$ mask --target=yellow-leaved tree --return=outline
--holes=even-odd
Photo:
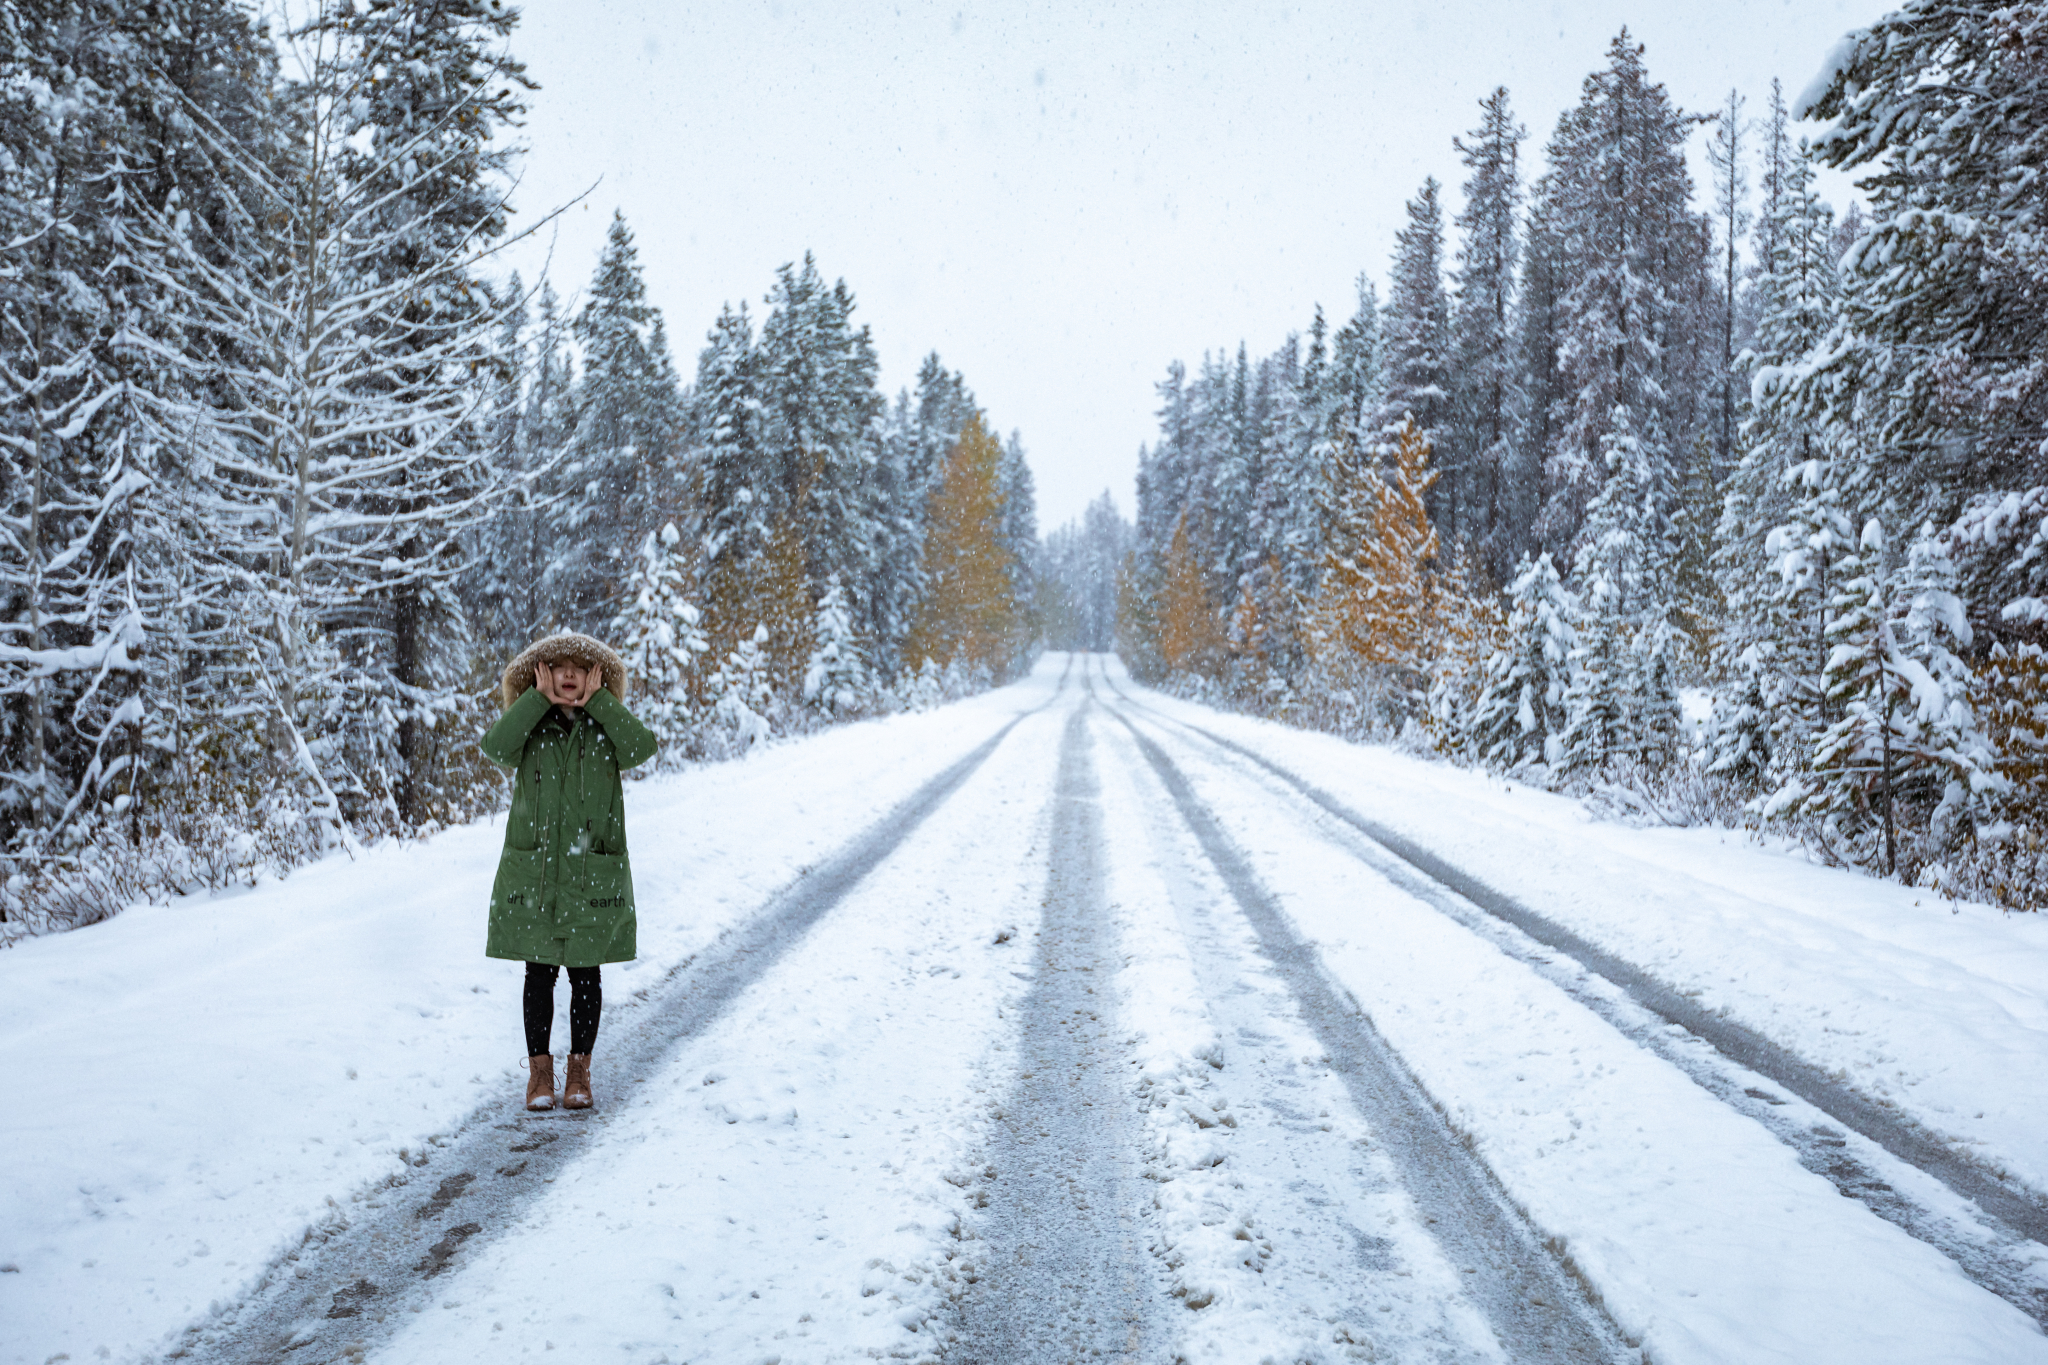
[[[1178,521],[1166,557],[1158,605],[1158,645],[1161,658],[1168,670],[1197,672],[1212,677],[1219,672],[1228,648],[1228,639],[1217,618],[1217,613],[1190,541],[1186,513]]]
[[[801,519],[807,484],[795,508],[779,519],[764,542],[747,555],[725,555],[708,580],[703,626],[707,642],[706,663],[714,670],[723,666],[743,641],[750,640],[761,625],[769,628],[765,651],[770,676],[777,690],[787,691],[799,684],[812,646],[812,605],[806,580]],[[701,681],[692,688],[701,694]]]
[[[1001,678],[1021,648],[1024,623],[1022,605],[1015,600],[1011,559],[1002,537],[1004,503],[1000,481],[1001,448],[978,412],[968,419],[944,466],[940,485],[930,501],[923,563],[926,587],[915,624],[903,647],[905,660],[984,668],[992,678]]]
[[[1439,539],[1427,511],[1427,494],[1439,475],[1429,467],[1430,443],[1410,417],[1397,428],[1386,474],[1348,438],[1335,452],[1320,578],[1310,633],[1318,661],[1352,663],[1387,670],[1402,685],[1417,686],[1436,650]]]

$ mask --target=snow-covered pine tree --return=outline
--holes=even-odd
[[[1795,154],[1790,132],[1790,115],[1786,105],[1780,80],[1774,77],[1771,86],[1768,111],[1761,123],[1762,149],[1761,156],[1760,199],[1754,230],[1752,269],[1757,275],[1768,269],[1776,251],[1776,225],[1784,209],[1782,198],[1786,187],[1785,180]]]
[[[820,598],[812,627],[813,649],[807,664],[802,689],[805,703],[827,718],[841,718],[861,714],[874,705],[875,682],[856,631],[843,587],[834,577],[829,579]]]
[[[1115,649],[1133,676],[1148,683],[1161,678],[1167,673],[1160,647],[1160,603],[1163,574],[1161,566],[1134,548],[1119,568],[1117,578]]]
[[[1694,438],[1671,514],[1668,541],[1671,578],[1663,594],[1669,619],[1683,634],[1688,645],[1679,653],[1678,666],[1684,676],[1695,680],[1711,673],[1715,665],[1727,657],[1720,645],[1728,604],[1715,569],[1724,502],[1714,476],[1712,452],[1707,431],[1700,431]]]
[[[1607,67],[1586,77],[1580,103],[1563,115],[1548,150],[1550,169],[1539,185],[1539,215],[1558,255],[1557,400],[1566,405],[1552,429],[1539,531],[1550,544],[1571,545],[1602,482],[1601,444],[1611,413],[1626,406],[1634,417],[1634,436],[1649,461],[1661,513],[1675,484],[1670,455],[1691,442],[1708,388],[1701,334],[1709,319],[1702,306],[1712,293],[1707,274],[1710,227],[1691,207],[1693,188],[1684,153],[1692,121],[1672,104],[1663,86],[1649,80],[1641,48],[1624,29],[1610,45]]]
[[[1719,296],[1716,305],[1719,339],[1719,363],[1712,373],[1717,422],[1714,435],[1712,475],[1717,480],[1730,468],[1735,457],[1737,406],[1735,358],[1738,352],[1738,332],[1742,302],[1738,288],[1739,244],[1750,223],[1747,205],[1747,151],[1751,126],[1743,116],[1744,98],[1733,88],[1716,114],[1707,147],[1714,199],[1714,220],[1719,236]]]
[[[12,10],[0,26],[0,66],[8,75],[0,109],[0,344],[1,520],[0,591],[6,632],[0,646],[0,833],[32,860],[42,855],[21,845],[39,841],[70,807],[97,755],[91,701],[111,666],[117,677],[134,669],[128,654],[143,644],[134,624],[116,625],[126,560],[107,522],[124,508],[99,475],[121,469],[120,376],[111,345],[123,311],[120,290],[107,276],[121,226],[105,217],[101,189],[116,164],[100,149],[130,141],[138,131],[116,94],[129,79],[118,18],[107,6],[77,1]]]
[[[1561,740],[1556,768],[1565,773],[1584,773],[1600,779],[1612,777],[1614,764],[1632,750],[1635,734],[1630,702],[1634,652],[1622,614],[1616,610],[1606,582],[1598,579],[1588,584],[1576,633],[1577,644],[1571,682],[1564,699],[1568,718]]]
[[[1427,701],[1429,727],[1438,747],[1447,751],[1470,751],[1469,729],[1490,680],[1490,661],[1507,645],[1507,622],[1503,599],[1474,550],[1467,544],[1443,554],[1434,592],[1434,644]]]
[[[895,678],[914,663],[903,657],[902,646],[914,627],[926,586],[922,574],[929,504],[941,481],[946,457],[976,406],[962,375],[947,370],[937,354],[929,352],[920,363],[915,390],[900,392],[892,410],[872,431],[874,471],[871,482],[866,600],[853,602],[857,626],[868,643],[870,661],[881,679]]]
[[[1969,620],[1986,642],[2018,643],[2045,618],[2028,604],[2048,600],[2048,560],[2038,528],[2048,509],[2048,385],[2048,331],[2040,326],[2040,300],[2048,289],[2048,209],[2037,190],[2048,155],[2048,11],[1991,0],[1906,0],[1896,11],[1845,39],[1829,69],[1794,102],[1794,115],[1835,121],[1814,143],[1817,159],[1838,169],[1865,171],[1873,221],[1842,258],[1843,294],[1838,325],[1801,370],[1796,387],[1806,414],[1838,432],[1860,511],[1947,528]]]
[[[491,369],[498,310],[477,269],[505,228],[507,150],[490,145],[494,130],[517,115],[524,77],[502,48],[514,16],[479,2],[433,8],[393,5],[352,17],[330,8],[288,36],[296,65],[275,146],[240,149],[219,124],[198,120],[194,134],[240,178],[231,228],[246,245],[237,259],[220,259],[177,232],[178,302],[235,360],[209,373],[205,401],[177,414],[215,441],[195,448],[194,515],[205,523],[204,575],[242,595],[226,614],[220,646],[242,671],[239,695],[267,698],[269,747],[290,759],[334,826],[347,819],[402,830],[461,815],[488,793],[468,745],[440,746],[436,731],[464,708],[467,627],[453,586],[462,569],[461,540],[494,498],[477,434],[478,377]]]
[[[1038,597],[1033,566],[1039,541],[1034,481],[1019,432],[1013,430],[1003,447],[999,476],[1002,504],[1002,543],[1009,567],[1011,599],[1017,606],[1021,648],[1030,649],[1038,634],[1030,607]]]
[[[691,412],[693,449],[690,462],[699,473],[706,628],[715,658],[726,658],[752,632],[760,617],[754,601],[758,563],[766,553],[773,523],[772,475],[759,440],[759,398],[755,381],[752,328],[744,306],[726,305],[714,323],[699,358]]]
[[[1282,576],[1275,583],[1287,582],[1286,560],[1290,552],[1288,536],[1291,500],[1313,485],[1302,466],[1310,447],[1303,434],[1307,421],[1301,407],[1304,395],[1300,338],[1290,333],[1277,352],[1259,364],[1255,389],[1257,416],[1254,435],[1257,446],[1255,480],[1250,491],[1246,553],[1253,564],[1273,564]]]
[[[829,287],[808,252],[800,268],[790,263],[779,268],[753,360],[759,404],[759,449],[772,478],[765,488],[771,519],[793,514],[805,556],[805,591],[813,605],[834,573],[857,604],[871,596],[865,574],[873,561],[866,498],[875,451],[871,428],[881,415],[882,399],[875,386],[878,364],[868,328],[853,328],[854,296],[842,279]],[[790,643],[779,638],[771,644],[779,673],[800,680],[809,649],[784,658]]]
[[[1481,760],[1506,772],[1535,764],[1555,765],[1564,757],[1563,737],[1569,718],[1567,707],[1579,645],[1574,623],[1583,610],[1546,553],[1521,563],[1509,590],[1509,613],[1503,645],[1488,658],[1465,731],[1467,747]]]
[[[496,783],[475,759],[465,687],[471,644],[455,586],[463,568],[462,540],[498,496],[478,428],[480,376],[492,368],[500,306],[480,277],[481,259],[508,228],[513,148],[496,135],[519,118],[530,82],[505,48],[518,16],[494,0],[393,1],[383,5],[324,9],[314,25],[340,58],[302,95],[314,107],[330,106],[341,213],[326,218],[335,237],[335,266],[361,305],[344,315],[354,360],[338,379],[350,417],[333,435],[333,451],[348,467],[328,493],[343,514],[336,541],[348,547],[348,595],[328,598],[319,618],[349,667],[347,700],[332,718],[344,760],[344,785],[367,810],[385,799],[396,828],[413,829],[467,815],[496,796]]]
[[[706,681],[707,711],[715,729],[707,747],[712,756],[722,757],[743,754],[773,736],[777,707],[768,652],[769,627],[763,625],[737,643],[720,668]]]
[[[1678,689],[1681,655],[1688,652],[1690,642],[1667,620],[1658,620],[1649,624],[1635,639],[1627,705],[1630,756],[1644,771],[1661,771],[1679,757],[1684,739],[1682,710]]]
[[[1768,199],[1776,202],[1773,217],[1757,226],[1757,248],[1764,255],[1754,287],[1758,321],[1752,343],[1737,361],[1752,383],[1740,459],[1727,484],[1714,565],[1727,608],[1715,637],[1721,668],[1744,677],[1742,694],[1724,702],[1734,713],[1715,719],[1716,730],[1746,735],[1756,706],[1770,716],[1770,750],[1783,763],[1803,767],[1817,731],[1829,722],[1824,671],[1838,560],[1852,551],[1856,535],[1835,434],[1806,414],[1797,381],[1802,360],[1833,328],[1839,292],[1831,246],[1833,215],[1814,189],[1813,168],[1803,147],[1770,171]],[[1760,746],[1746,739],[1716,740],[1719,769],[1752,773],[1748,759],[1728,758],[1728,753],[1756,754]]]
[[[1443,279],[1444,243],[1439,183],[1431,176],[1406,206],[1407,224],[1397,233],[1382,331],[1386,388],[1373,422],[1374,430],[1390,432],[1406,418],[1412,416],[1424,441],[1434,447],[1449,414],[1451,379],[1450,307]],[[1460,509],[1465,471],[1438,469],[1442,484],[1431,504],[1440,508],[1444,532],[1454,539],[1461,533]]]
[[[0,14],[0,379],[0,526],[13,554],[0,554],[0,845],[25,855],[31,895],[100,915],[160,884],[136,862],[117,875],[137,880],[57,890],[37,882],[37,845],[61,823],[82,856],[73,869],[145,852],[145,843],[197,834],[191,820],[219,818],[196,805],[194,710],[232,712],[210,731],[227,754],[237,802],[277,800],[246,722],[247,688],[215,688],[226,640],[246,613],[246,581],[207,562],[217,529],[203,517],[202,496],[220,433],[215,404],[245,363],[234,342],[191,307],[195,274],[255,268],[241,167],[268,163],[279,142],[270,108],[273,52],[242,7],[220,0],[166,0],[148,7],[62,0]],[[304,839],[272,827],[262,835],[286,866],[303,851]],[[94,822],[118,811],[124,840]],[[189,707],[191,695],[229,698],[218,707]],[[15,895],[0,891],[0,920]]]
[[[1765,687],[1765,667],[1753,648],[1734,660],[1735,683],[1732,691],[1717,695],[1707,728],[1703,766],[1706,771],[1733,783],[1744,797],[1758,795],[1775,767],[1777,747],[1773,742],[1772,705]]]
[[[1972,630],[1954,590],[1955,571],[1932,527],[1925,527],[1909,546],[1906,566],[1894,571],[1881,522],[1873,517],[1864,527],[1857,554],[1845,559],[1830,630],[1829,693],[1838,717],[1815,741],[1810,778],[1791,783],[1770,804],[1778,810],[1818,817],[1835,850],[1895,874],[1904,845],[1909,880],[1976,837],[1979,826],[2008,788],[1973,708],[1971,668],[1959,653],[1972,644]]]
[[[491,660],[509,659],[532,638],[535,588],[544,568],[535,509],[541,499],[533,477],[538,453],[529,422],[531,410],[526,391],[533,378],[529,370],[528,315],[521,280],[515,272],[505,287],[508,304],[501,320],[495,362],[488,374],[479,435],[488,456],[491,481],[507,486],[507,492],[465,538],[466,567],[458,589],[485,673]]]
[[[930,352],[920,364],[914,391],[915,427],[914,455],[908,466],[912,488],[921,488],[927,501],[944,481],[946,464],[969,420],[980,411],[973,394],[960,371],[948,371],[937,352]]]
[[[633,708],[660,739],[670,760],[697,750],[696,734],[708,644],[701,628],[701,614],[689,597],[695,576],[690,561],[693,543],[671,522],[643,538],[631,576],[624,585],[623,606],[608,628],[633,680]]]
[[[562,623],[574,628],[590,628],[613,615],[631,559],[647,530],[678,518],[676,487],[682,463],[680,401],[672,372],[665,372],[652,344],[659,316],[647,299],[635,239],[622,214],[615,213],[586,297],[572,328],[583,355],[582,373],[570,399],[572,425],[563,453],[560,500],[551,510],[549,525],[553,553],[543,589]]]
[[[1656,591],[1668,577],[1660,556],[1653,457],[1636,435],[1632,414],[1620,407],[1610,417],[1602,441],[1605,483],[1588,512],[1573,573],[1583,613],[1576,623],[1578,650],[1566,704],[1568,716],[1559,766],[1607,775],[1615,761],[1641,748],[1642,704],[1662,699],[1644,697],[1638,682],[1657,680],[1643,671],[1641,650],[1666,613]]]
[[[1519,147],[1527,132],[1512,116],[1505,87],[1498,87],[1481,103],[1482,119],[1466,140],[1453,141],[1470,175],[1464,185],[1465,206],[1456,219],[1460,240],[1453,277],[1451,399],[1441,442],[1451,466],[1464,470],[1464,532],[1495,582],[1503,580],[1513,562],[1518,534],[1511,529],[1514,503],[1512,434],[1524,400],[1514,354],[1515,277],[1521,248],[1517,221],[1521,194]]]
[[[1516,294],[1513,348],[1521,402],[1513,432],[1510,460],[1502,472],[1504,515],[1503,553],[1521,562],[1537,548],[1540,513],[1544,505],[1546,461],[1569,414],[1570,403],[1559,361],[1563,320],[1561,305],[1568,276],[1562,240],[1555,228],[1551,206],[1558,177],[1555,168],[1537,180],[1524,227],[1523,263]],[[1564,544],[1554,538],[1546,549],[1562,555]]]
[[[1305,365],[1298,389],[1296,427],[1289,444],[1292,455],[1281,490],[1288,512],[1279,556],[1290,591],[1304,601],[1315,593],[1331,531],[1325,519],[1333,503],[1332,468],[1341,441],[1348,440],[1364,450],[1376,448],[1379,438],[1370,424],[1383,405],[1386,381],[1381,342],[1381,311],[1375,287],[1363,273],[1356,280],[1357,302],[1353,316],[1332,335],[1327,363]]]
[[[1251,367],[1245,345],[1241,341],[1226,378],[1220,375],[1212,386],[1221,403],[1208,416],[1203,463],[1208,473],[1209,495],[1205,505],[1213,509],[1208,549],[1212,559],[1207,569],[1216,588],[1234,595],[1239,579],[1253,560],[1252,531],[1255,491],[1263,479],[1262,454],[1251,412]]]
[[[1180,479],[1180,507],[1187,527],[1188,545],[1203,576],[1209,601],[1220,603],[1233,591],[1234,577],[1227,564],[1225,540],[1241,530],[1241,520],[1223,505],[1219,477],[1231,447],[1230,370],[1221,352],[1204,352],[1194,378],[1186,385],[1182,442],[1176,456]]]

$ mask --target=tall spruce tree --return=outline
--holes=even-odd
[[[1513,522],[1514,425],[1525,401],[1514,351],[1515,280],[1520,250],[1518,215],[1521,194],[1519,147],[1527,132],[1512,116],[1505,87],[1499,87],[1481,103],[1482,119],[1466,140],[1454,142],[1470,175],[1464,186],[1465,206],[1456,221],[1460,237],[1453,289],[1453,390],[1442,444],[1448,466],[1463,471],[1464,530],[1496,584],[1504,580],[1519,548]]]
[[[805,554],[804,586],[813,606],[834,574],[856,598],[867,598],[870,528],[863,514],[874,453],[870,427],[880,418],[882,399],[875,385],[878,364],[868,329],[853,326],[854,297],[842,279],[829,287],[808,252],[801,264],[779,268],[755,353],[761,454],[773,476],[764,488],[773,516],[793,519]],[[780,659],[786,642],[771,640],[770,649]],[[800,671],[805,659],[792,656],[789,662]]]
[[[583,306],[572,327],[582,355],[581,375],[570,399],[571,420],[559,480],[562,492],[551,518],[553,553],[545,588],[560,621],[579,629],[594,629],[613,615],[644,534],[677,514],[675,491],[682,465],[680,403],[672,373],[665,371],[653,345],[659,316],[648,300],[634,237],[622,214],[615,213]]]
[[[1751,413],[1742,430],[1742,456],[1727,482],[1715,571],[1728,607],[1717,638],[1721,669],[1744,680],[1738,694],[1727,699],[1715,721],[1716,732],[1768,735],[1767,749],[1779,764],[1804,765],[1815,733],[1831,720],[1824,677],[1839,561],[1853,550],[1856,532],[1836,435],[1804,415],[1797,387],[1800,363],[1833,327],[1840,290],[1831,247],[1833,213],[1815,191],[1812,164],[1801,147],[1783,166],[1773,165],[1768,197],[1776,206],[1772,219],[1758,225],[1757,248],[1765,254],[1755,285],[1757,324],[1754,340],[1739,361],[1751,384]],[[1761,780],[1774,769],[1758,760],[1729,758],[1722,764]],[[1759,707],[1768,719],[1760,732],[1749,711]],[[1761,754],[1757,743],[1744,742],[1742,754]]]
[[[1451,377],[1450,310],[1444,283],[1444,235],[1439,183],[1431,176],[1406,206],[1406,225],[1397,233],[1382,332],[1386,385],[1374,426],[1387,433],[1411,415],[1425,440],[1435,444],[1449,414]],[[1435,501],[1447,534],[1458,535],[1460,494],[1464,470],[1446,472]]]
[[[1548,150],[1550,168],[1539,187],[1541,218],[1553,240],[1560,285],[1557,300],[1557,367],[1540,532],[1553,546],[1574,545],[1587,508],[1604,481],[1601,440],[1616,408],[1628,408],[1663,510],[1676,486],[1673,451],[1685,449],[1701,419],[1706,386],[1703,303],[1711,296],[1707,276],[1709,225],[1692,208],[1693,186],[1684,153],[1691,122],[1648,75],[1641,48],[1624,29],[1610,44],[1607,67],[1586,77],[1579,104],[1563,115]]]
[[[1713,131],[1706,145],[1713,180],[1714,220],[1719,238],[1719,295],[1717,306],[1719,329],[1719,363],[1714,372],[1717,424],[1714,436],[1712,477],[1722,478],[1734,461],[1737,409],[1735,360],[1742,303],[1738,287],[1739,245],[1751,221],[1746,209],[1749,135],[1752,130],[1743,116],[1745,101],[1733,88],[1715,117]]]

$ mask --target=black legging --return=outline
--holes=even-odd
[[[528,1055],[536,1056],[549,1052],[554,1006],[554,991],[560,968],[555,965],[528,962],[523,991],[524,1023]],[[588,1054],[593,1051],[600,1017],[602,997],[599,967],[568,967],[571,988],[570,1017],[571,1053]]]

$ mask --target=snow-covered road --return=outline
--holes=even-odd
[[[1935,903],[1714,833],[1591,825],[1571,803],[1460,771],[1178,703],[1134,688],[1113,659],[1049,656],[1028,681],[943,711],[861,725],[629,790],[644,959],[608,976],[594,1113],[527,1117],[517,1107],[516,967],[476,956],[495,822],[213,901],[147,910],[0,955],[0,1040],[62,1096],[0,1113],[0,1365],[60,1358],[443,1362],[573,1350],[611,1361],[1265,1361],[2048,1362],[2048,1249],[2019,1230],[2048,1203],[2048,934],[2036,923]],[[1779,1061],[1729,1058],[1750,1037]]]

